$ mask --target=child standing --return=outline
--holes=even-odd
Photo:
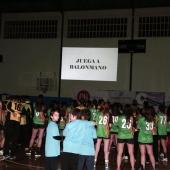
[[[45,147],[45,151],[46,161],[45,170],[55,170],[57,169],[58,161],[57,162],[58,157],[60,154],[60,141],[59,141],[61,138],[59,134],[58,125],[56,123],[59,119],[59,114],[58,110],[56,111],[51,111],[50,115],[51,121],[48,125],[47,130],[46,140]]]
[[[65,139],[63,143],[63,147],[62,162],[62,170],[71,170],[69,169],[75,170],[78,168],[79,156],[80,151],[82,146],[82,143],[85,131],[87,127],[94,125],[94,122],[90,122],[82,120],[78,120],[81,119],[81,110],[77,108],[76,108],[72,110],[70,116],[70,123],[67,123],[66,127],[64,130],[63,134],[65,137]]]
[[[30,156],[32,151],[32,147],[37,134],[38,133],[39,133],[38,137],[38,141],[37,146],[35,153],[35,157],[39,157],[41,156],[41,152],[40,149],[42,144],[42,140],[44,132],[46,126],[45,121],[45,106],[44,97],[43,95],[39,95],[36,102],[33,107],[34,111],[33,124],[32,130],[32,134],[29,144],[29,150],[26,151],[26,155]]]
[[[117,170],[121,170],[120,169],[122,159],[122,155],[125,144],[126,142],[128,149],[128,151],[130,158],[131,169],[134,170],[135,170],[134,165],[135,167],[134,152],[134,146],[133,129],[133,117],[131,107],[127,105],[124,110],[122,115],[119,116],[118,121],[118,125],[119,129],[118,131],[117,148],[118,152],[117,157]]]
[[[109,170],[109,156],[108,154],[109,150],[110,134],[110,129],[112,121],[112,119],[109,112],[109,107],[108,103],[104,102],[102,102],[100,106],[100,111],[97,112],[95,118],[97,126],[97,138],[96,149],[95,154],[94,167],[96,170],[96,166],[98,155],[100,148],[102,140],[103,140],[104,144],[104,152],[105,166],[105,170]]]
[[[85,131],[83,139],[82,146],[80,152],[79,159],[78,170],[82,170],[85,162],[86,162],[86,166],[87,170],[92,170],[94,165],[94,153],[95,155],[94,143],[93,139],[95,140],[97,137],[96,133],[96,129],[93,126],[89,126]],[[82,120],[84,120],[89,121],[91,116],[91,113],[89,109],[86,109],[82,110],[82,117],[81,115]]]
[[[141,165],[140,169],[143,170],[145,170],[145,168],[146,156],[145,158],[146,152],[147,152],[149,156],[151,163],[153,167],[153,170],[156,170],[155,163],[155,159],[153,153],[153,135],[152,133],[154,125],[154,118],[153,109],[149,106],[145,108],[145,112],[143,116],[139,118],[139,121],[137,125],[137,128],[140,129],[138,137],[138,141],[141,155]]]
[[[112,115],[111,113],[112,117],[112,125],[110,131],[110,139],[109,148],[109,152],[111,151],[111,147],[113,142],[114,142],[114,145],[116,148],[117,151],[117,142],[118,128],[117,124],[118,120],[118,117],[120,113],[119,112],[119,107],[117,103],[116,103],[111,107],[112,111]]]
[[[162,145],[163,150],[164,154],[164,158],[163,156],[162,161],[168,161],[167,154],[167,145],[166,141],[167,137],[167,116],[165,112],[165,107],[164,105],[160,105],[159,108],[159,110],[157,114],[158,118],[158,151],[160,155],[160,146]]]

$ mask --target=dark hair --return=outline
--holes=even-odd
[[[168,106],[167,111],[167,120],[169,123],[170,119],[170,106]]]
[[[73,108],[75,108],[79,105],[78,104],[77,100],[73,100]]]
[[[84,98],[82,98],[79,100],[80,104],[85,105],[86,102]]]
[[[81,112],[81,116],[84,116],[84,119],[89,121],[91,117],[91,113],[89,109],[83,109]]]
[[[44,96],[43,95],[39,95],[37,98],[35,105],[36,112],[37,110],[39,112],[43,110],[41,109],[44,109],[45,104],[44,100]]]
[[[88,100],[86,103],[86,107],[88,107],[88,108],[92,106],[92,104],[91,100]]]
[[[138,104],[137,100],[135,99],[132,100],[132,105],[135,106],[139,105]]]
[[[102,104],[104,101],[103,99],[99,99],[98,101],[98,105]]]
[[[109,113],[109,106],[107,102],[102,102],[101,105],[100,112],[101,110],[103,114],[105,114]]]
[[[165,113],[165,105],[159,105],[159,110],[160,112]]]
[[[131,105],[126,105],[123,111],[124,116],[125,114],[126,120],[126,124],[129,124],[130,122],[130,117],[133,115],[132,110],[130,106]]]
[[[93,99],[92,103],[95,105],[97,105],[97,100],[95,99]]]
[[[97,108],[98,103],[96,99],[93,99],[92,103],[93,107],[94,105],[96,110]]]
[[[145,109],[144,116],[146,121],[150,123],[150,122],[154,122],[154,111],[152,107],[151,106],[147,106]]]
[[[60,103],[55,100],[53,100],[50,104],[50,108],[54,110],[58,108],[59,108],[60,104]]]
[[[81,119],[81,110],[77,108],[74,108],[71,112],[72,115],[77,117],[77,119]]]
[[[58,112],[60,116],[60,108],[59,107],[55,109],[52,109],[50,113],[50,120],[52,115],[53,116],[55,112]]]
[[[67,104],[64,100],[61,104],[63,106],[67,106]]]
[[[118,103],[113,103],[115,104],[111,105],[112,115],[114,116],[118,116],[120,114],[119,105]]]
[[[144,101],[143,103],[143,107],[148,107],[149,105],[148,101]]]
[[[138,106],[132,105],[132,107],[131,105],[132,113],[136,113],[136,116],[138,116],[142,113],[140,113],[140,108],[136,107]]]

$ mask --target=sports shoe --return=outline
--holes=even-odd
[[[123,158],[121,159],[128,160],[128,156],[123,156]]]
[[[25,152],[27,154],[25,155],[31,156],[31,150],[33,149],[30,149]]]
[[[155,167],[153,167],[153,170],[157,170],[157,168]]]
[[[162,158],[162,161],[168,161],[168,158]]]
[[[143,165],[140,165],[140,168],[137,170],[145,170],[145,166],[144,168]]]
[[[96,168],[96,163],[98,162],[94,161],[94,168]]]
[[[40,149],[37,149],[35,152],[35,157],[41,157],[41,154]]]
[[[160,157],[164,157],[164,153],[162,153],[161,152]]]
[[[3,156],[0,160],[5,160],[11,157],[8,155],[4,155],[6,156]]]
[[[16,159],[16,156],[10,156],[10,158],[8,159],[12,160]]]

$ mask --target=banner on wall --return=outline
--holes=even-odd
[[[143,104],[146,100],[149,104],[150,105],[154,106],[158,106],[162,104],[165,104],[165,93],[163,92],[136,92],[136,99],[139,105],[143,105]]]
[[[97,100],[102,99],[105,101],[109,101],[111,104],[116,102],[124,104],[132,104],[132,102],[135,98],[136,99],[139,106],[142,106],[145,101],[146,101],[150,104],[148,105],[157,106],[158,106],[162,104],[170,105],[170,93],[167,93],[165,99],[165,93],[163,92],[139,92],[121,91],[111,91],[97,90],[79,89],[74,89],[74,99],[78,100],[78,101],[82,98],[84,98],[86,101],[91,100],[91,101],[95,99]]]
[[[135,98],[136,94],[136,92],[122,91],[110,91],[108,92],[109,94],[109,102],[112,103],[119,102],[117,103],[128,104],[132,104],[132,102]]]
[[[78,100],[78,101],[82,98],[84,98],[86,101],[91,100],[91,101],[95,99],[97,100],[102,99],[106,101],[108,100],[108,91],[95,90],[91,90],[83,89],[85,90],[79,89],[74,89],[74,99]]]

